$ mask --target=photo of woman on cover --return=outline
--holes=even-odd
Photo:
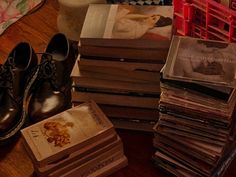
[[[171,9],[167,5],[164,13],[163,6],[160,10],[157,5],[156,7],[152,6],[152,7],[141,8],[138,6],[128,6],[123,5],[125,6],[119,6],[118,9],[116,16],[116,20],[114,26],[113,25],[112,37],[115,38],[133,39],[149,37],[163,39],[170,39],[172,26],[172,18],[170,15],[172,14]]]
[[[175,64],[173,70],[173,75],[176,76],[186,77],[190,79],[202,81],[207,81],[221,83],[229,83],[234,82],[235,78],[235,64],[234,57],[236,53],[235,49],[231,45],[227,43],[211,41],[199,40],[188,38],[185,40],[181,40],[179,46],[178,52]]]

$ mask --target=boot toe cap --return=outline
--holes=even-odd
[[[60,93],[54,93],[54,94],[49,96],[49,97],[43,99],[41,98],[33,98],[30,100],[28,112],[30,119],[30,121],[35,123],[44,119],[52,116],[64,110],[65,105],[64,104],[65,102],[62,94]]]

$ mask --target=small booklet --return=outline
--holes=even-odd
[[[96,142],[103,138],[115,133],[114,126],[110,121],[100,109],[94,101],[90,101],[79,105],[51,117],[42,121],[25,128],[21,132],[27,148],[32,156],[34,161],[40,166],[44,165],[59,159],[77,150],[85,147],[92,143]]]

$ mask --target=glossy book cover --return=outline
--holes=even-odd
[[[157,6],[153,5],[147,6],[142,6],[114,4],[90,4],[87,12],[81,33],[80,38],[81,45],[111,46],[122,47],[149,48],[163,48],[169,46],[172,34],[173,8],[172,6]],[[151,45],[147,43],[151,41]]]
[[[197,38],[187,37],[173,36],[165,67],[163,74],[163,78],[197,83],[202,84],[211,84],[221,86],[232,87],[236,86],[235,70],[236,66],[236,58],[235,60],[236,52],[236,43],[228,43],[219,41],[199,39]]]

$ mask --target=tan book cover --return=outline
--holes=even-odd
[[[113,125],[105,115],[96,104],[95,102],[91,101],[80,105],[67,110],[49,118],[37,123],[30,126],[22,130],[21,131],[23,137],[26,142],[26,145],[30,147],[28,149],[32,152],[34,160],[38,166],[44,166],[49,163],[57,160],[73,152],[90,144],[115,132]]]

